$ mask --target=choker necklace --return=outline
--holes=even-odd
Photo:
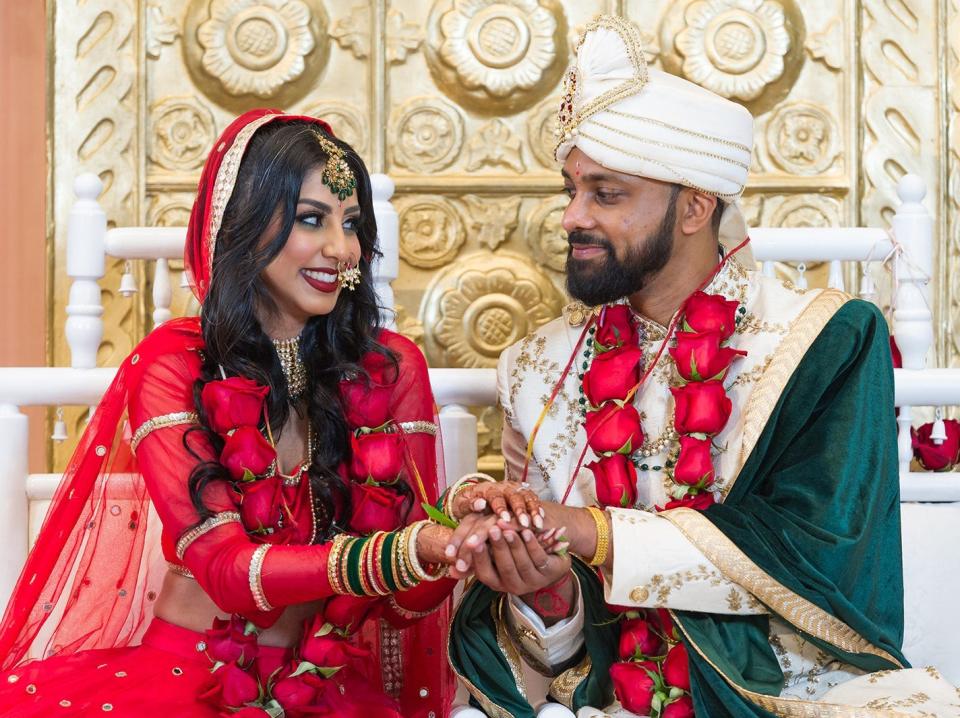
[[[300,337],[296,336],[288,339],[271,340],[280,361],[282,370],[286,380],[289,400],[294,403],[299,400],[305,390],[307,382],[307,374],[305,366],[300,355]]]

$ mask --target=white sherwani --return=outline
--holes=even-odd
[[[635,400],[646,436],[645,471],[638,470],[638,510],[612,509],[614,569],[604,577],[606,600],[613,604],[731,614],[765,613],[767,609],[750,590],[727,577],[675,524],[651,510],[669,501],[662,468],[675,438],[672,429],[673,399],[669,390],[674,372],[672,359],[666,353]],[[776,356],[794,327],[818,321],[812,316],[833,299],[826,295],[813,307],[822,291],[800,291],[792,285],[749,271],[731,260],[706,291],[740,301],[746,312],[730,345],[748,354],[734,363],[725,384],[733,404],[731,418],[715,442],[723,448],[716,461],[716,486],[720,502],[756,441],[763,423],[764,397],[779,396]],[[498,392],[505,416],[503,450],[508,478],[520,480],[527,444],[534,427],[582,332],[583,311],[572,304],[563,315],[502,353],[498,369]],[[789,624],[777,618],[770,621],[769,640],[784,673],[781,697],[855,705],[891,696],[882,674],[873,674],[857,680],[864,672],[834,659],[803,639]],[[536,437],[526,479],[543,498],[558,501],[565,493],[586,440],[580,390],[583,356],[578,357]],[[544,697],[549,679],[535,673],[528,664],[558,667],[576,655],[582,645],[582,611],[547,629],[536,614],[514,596],[507,620],[514,638],[529,658],[525,676],[528,700],[534,705]],[[960,715],[957,693],[932,672],[910,671],[913,688],[927,697],[897,710],[916,715]],[[573,480],[567,503],[574,506],[595,505],[594,477],[590,469],[580,468]],[[664,338],[665,328],[640,316],[641,344],[647,364],[653,359]],[[605,708],[607,715],[632,716],[616,704]],[[597,709],[582,709],[580,716],[604,715]],[[583,466],[596,458],[588,449]],[[900,670],[896,695],[903,692]]]

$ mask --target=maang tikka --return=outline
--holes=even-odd
[[[356,176],[347,161],[343,150],[319,131],[315,131],[316,138],[322,150],[327,156],[327,160],[322,171],[321,181],[330,188],[331,192],[341,201],[351,196],[357,185]]]

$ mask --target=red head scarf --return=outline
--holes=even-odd
[[[197,194],[189,220],[184,253],[185,264],[191,275],[193,291],[197,298],[202,303],[209,289],[215,247],[225,208],[231,196],[237,177],[240,164],[250,141],[258,129],[272,121],[303,121],[315,124],[332,137],[333,132],[329,124],[322,120],[307,116],[286,114],[274,109],[255,109],[242,114],[229,125],[217,140],[206,161],[198,186]]]

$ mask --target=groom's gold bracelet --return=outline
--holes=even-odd
[[[589,565],[594,566],[601,566],[606,562],[609,552],[611,537],[610,527],[607,521],[606,514],[602,509],[592,506],[587,507],[596,525],[597,533],[597,540],[596,549],[593,557],[589,561]]]

